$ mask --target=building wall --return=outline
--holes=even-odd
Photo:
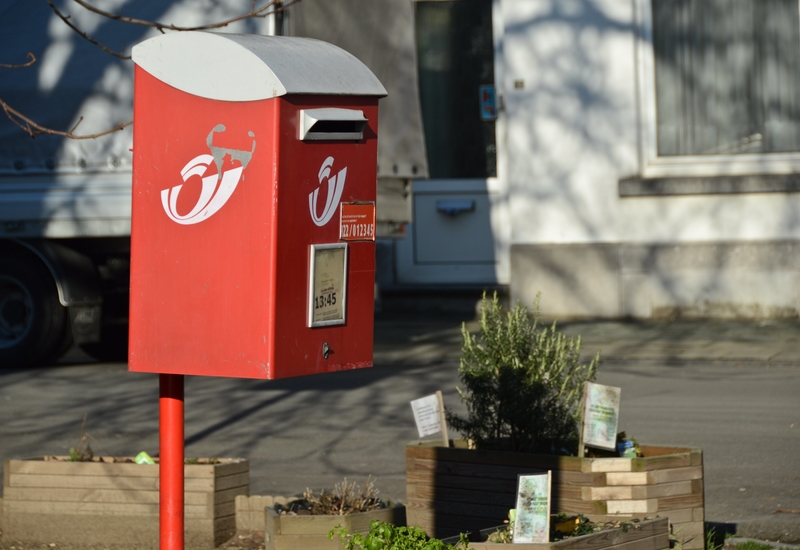
[[[637,23],[638,0],[500,0],[504,31],[502,83],[507,122],[508,179],[511,232],[510,263],[510,297],[530,306],[538,291],[542,291],[541,312],[558,317],[669,317],[677,315],[762,317],[795,316],[800,310],[797,250],[800,245],[800,195],[767,184],[731,189],[748,192],[705,192],[699,185],[689,194],[636,194],[620,197],[620,180],[640,177],[642,169],[641,91],[637,84],[641,68],[637,41],[646,39]]]

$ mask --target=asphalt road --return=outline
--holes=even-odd
[[[251,460],[251,494],[294,495],[307,488],[330,487],[344,477],[361,483],[372,475],[383,496],[402,500],[405,496],[405,443],[418,438],[408,401],[442,389],[447,407],[460,409],[457,386],[457,323],[379,325],[375,364],[371,369],[275,381],[265,381],[188,377],[186,381],[186,457],[245,457]],[[703,447],[705,467],[706,520],[719,528],[758,538],[800,543],[800,364],[726,361],[659,362],[641,360],[604,362],[597,381],[622,387],[621,429],[644,443]],[[158,381],[155,375],[129,373],[125,364],[92,364],[77,354],[59,365],[27,371],[0,370],[0,460],[47,455],[64,455],[80,441],[83,416],[94,454],[131,456],[143,450],[158,453]]]

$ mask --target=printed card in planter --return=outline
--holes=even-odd
[[[430,435],[441,434],[445,446],[449,446],[449,437],[444,412],[443,399],[441,391],[438,391],[434,394],[411,401],[411,406],[420,438],[422,438]]]
[[[527,475],[520,475],[518,479],[518,487],[513,532],[513,543],[549,543],[550,517],[551,470],[545,474]]]
[[[583,423],[582,440],[585,445],[612,450],[616,450],[616,439],[618,424],[621,392],[621,388],[586,382],[584,396]]]

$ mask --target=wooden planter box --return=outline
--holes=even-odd
[[[512,546],[513,550],[658,550],[666,550],[670,548],[669,535],[669,524],[667,518],[658,518],[640,522],[626,531],[619,529],[610,529],[587,535],[569,538],[561,541],[548,543],[517,543]],[[470,542],[469,546],[470,550],[501,550],[509,548],[508,544],[482,542]]]
[[[371,521],[376,520],[392,523],[396,525],[405,525],[405,507],[399,504],[395,507],[348,515],[279,515],[271,508],[266,508],[265,550],[340,550],[342,547],[337,536],[332,540],[328,538],[328,534],[333,528],[344,527],[352,534],[359,533],[368,533]]]
[[[467,449],[465,441],[455,441],[456,447],[447,448],[413,442],[406,447],[407,469],[407,520],[409,525],[419,526],[431,535],[440,538],[501,524],[514,506],[518,475],[552,470],[551,513],[583,514],[596,521],[617,518],[667,517],[686,542],[685,549],[704,548],[704,495],[702,453],[700,449],[642,446],[643,458],[583,458]]]
[[[5,540],[29,542],[83,545],[104,545],[135,548],[157,548],[159,535],[159,466],[114,462],[109,457],[97,462],[69,462],[60,457],[50,457],[43,459],[15,460],[6,461],[4,466],[3,531]],[[187,549],[213,548],[234,535],[236,526],[234,497],[249,493],[249,461],[242,459],[221,459],[215,464],[185,465],[185,538]]]

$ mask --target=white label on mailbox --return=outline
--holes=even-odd
[[[225,131],[225,125],[219,124],[208,135],[206,142],[212,154],[203,154],[196,157],[187,163],[181,171],[182,178],[185,184],[192,176],[201,177],[202,187],[197,202],[187,214],[179,214],[177,210],[177,203],[182,184],[161,191],[162,205],[168,217],[173,221],[182,225],[190,225],[199,223],[209,218],[221,209],[232,195],[242,177],[242,173],[252,157],[256,144],[253,139],[251,152],[212,146],[213,133]],[[222,168],[225,156],[230,156],[231,161],[238,160],[241,165],[224,172]],[[203,177],[212,162],[217,168],[217,174]],[[249,131],[248,136],[253,137],[253,133]]]
[[[309,306],[308,327],[314,327],[345,324],[345,314],[347,279],[347,243],[342,243],[331,244],[311,245],[309,288]]]
[[[342,168],[334,177],[329,178],[334,160],[333,156],[328,156],[320,167],[318,178],[321,187],[325,178],[328,178],[328,184],[326,203],[321,215],[317,215],[317,205],[320,186],[309,194],[309,207],[311,216],[314,223],[319,227],[326,225],[332,218],[338,207],[342,194],[344,188],[347,171],[347,167]]]

